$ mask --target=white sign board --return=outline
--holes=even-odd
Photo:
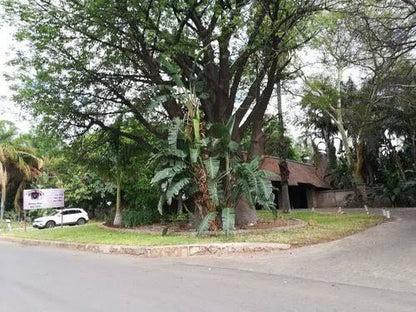
[[[31,189],[29,190],[24,190],[23,199],[23,206],[24,210],[42,209],[51,208],[64,208],[64,189]]]

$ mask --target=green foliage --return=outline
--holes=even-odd
[[[259,170],[260,158],[256,158],[248,162],[237,163],[234,168],[234,175],[236,178],[236,184],[233,186],[232,195],[237,201],[243,194],[248,200],[253,207],[256,203],[267,209],[274,208],[274,198],[273,187],[267,171]]]
[[[189,167],[191,155],[188,148],[179,149],[179,147],[183,146],[182,137],[179,132],[183,129],[183,123],[175,122],[172,128],[169,132],[169,140],[177,139],[169,142],[169,147],[164,149],[159,153],[155,155],[151,160],[151,165],[155,166],[156,170],[154,175],[150,182],[153,185],[158,187],[161,192],[158,204],[158,209],[161,214],[163,213],[163,207],[166,202],[169,206],[171,204],[173,199],[180,194],[188,194],[189,195],[192,184],[192,174],[189,170]]]
[[[345,159],[340,159],[342,160],[339,160],[336,167],[330,170],[329,175],[330,184],[332,188],[339,189],[351,189],[353,186],[353,178],[352,174],[351,169],[348,165]]]
[[[111,182],[105,181],[98,175],[93,172],[85,170],[79,167],[77,168],[68,168],[68,175],[59,173],[63,180],[63,185],[65,189],[65,200],[67,206],[78,207],[84,208],[89,213],[90,217],[97,218],[105,218],[110,212],[110,207],[107,203],[116,201],[114,196],[116,185]]]
[[[288,55],[310,39],[314,31],[310,26],[315,14],[326,7],[325,0],[310,1],[306,0],[262,3],[257,1],[232,3],[211,1],[152,1],[144,5],[140,1],[126,2],[106,2],[101,0],[44,2],[17,0],[13,1],[3,0],[4,19],[15,24],[17,38],[26,42],[32,47],[34,53],[26,53],[12,62],[16,70],[15,81],[16,101],[39,117],[44,125],[70,139],[74,135],[84,135],[98,128],[110,132],[115,130],[112,124],[114,120],[128,118],[145,128],[146,132],[161,136],[165,134],[163,125],[167,119],[172,120],[182,116],[181,94],[186,89],[197,96],[202,102],[200,109],[208,122],[214,123],[221,119],[228,119],[243,100],[247,99],[236,117],[236,124],[240,124],[248,107],[253,103],[252,91],[254,86],[260,87],[259,92],[265,95],[264,103],[268,103],[272,93],[264,90],[266,86],[272,84],[289,63]],[[124,128],[120,134],[148,147],[149,137],[133,128]],[[194,126],[195,141],[199,141],[199,125],[197,121]],[[254,63],[260,67],[255,75]],[[120,33],[120,25],[126,25]]]
[[[375,199],[380,198],[389,200],[394,207],[408,207],[416,205],[416,196],[415,192],[416,186],[416,169],[411,169],[406,171],[406,180],[403,180],[399,173],[394,170],[394,168],[384,168],[384,176],[383,183],[374,189],[374,193]]]
[[[179,195],[180,191],[186,186],[190,184],[191,182],[190,178],[182,178],[182,179],[175,183],[170,186],[166,191],[166,201],[168,205],[171,205],[172,201],[172,200],[175,196]]]
[[[197,236],[199,237],[201,236],[210,228],[211,224],[216,217],[217,217],[218,213],[217,211],[213,211],[213,212],[208,213],[204,218],[200,224],[197,231]]]
[[[214,124],[209,127],[210,136],[206,136],[201,130],[201,123],[199,113],[194,101],[185,105],[191,109],[184,121],[175,121],[169,131],[168,146],[152,158],[152,163],[157,162],[156,170],[151,182],[160,189],[161,194],[159,201],[158,208],[161,212],[165,203],[171,206],[172,200],[180,196],[184,196],[189,200],[195,200],[195,207],[200,207],[198,213],[204,218],[202,228],[211,226],[213,211],[217,215],[222,207],[231,207],[226,209],[232,209],[242,196],[246,196],[249,200],[252,207],[259,204],[266,208],[273,206],[273,190],[271,181],[267,179],[267,173],[259,169],[260,159],[255,159],[247,163],[242,162],[236,153],[238,145],[231,137],[234,124],[234,117],[225,124]],[[235,217],[234,210],[224,210],[224,220],[223,227],[229,236]],[[204,219],[207,215],[211,215],[208,219]],[[179,153],[171,151],[181,151]],[[217,210],[212,211],[213,207]]]
[[[123,213],[122,223],[124,227],[133,227],[155,223],[161,221],[161,216],[158,212],[154,207],[139,207],[135,209],[129,209]]]
[[[6,211],[4,215],[4,219],[9,219],[13,221],[19,221],[20,214],[15,212],[16,211]]]
[[[10,143],[16,140],[17,138],[17,129],[15,125],[11,122],[7,120],[0,120],[0,142],[3,143]]]
[[[217,176],[219,171],[220,165],[220,161],[218,158],[212,157],[207,158],[209,159],[204,160],[204,163],[206,171],[211,179],[215,179]]]
[[[335,86],[334,87],[335,82],[330,79],[325,77],[320,77],[322,78],[312,80],[307,83],[307,88],[306,92],[302,98],[301,105],[304,107],[311,106],[320,111],[324,114],[333,114],[333,108],[336,104],[339,97],[338,92]]]
[[[235,225],[235,213],[234,208],[223,208],[222,211],[222,226],[225,233],[228,238],[231,234],[232,235]]]
[[[5,212],[9,207],[14,206],[15,213],[21,213],[21,204],[23,191],[26,185],[38,179],[42,172],[44,164],[44,160],[36,155],[36,151],[25,141],[23,137],[18,135],[15,127],[13,123],[6,121],[0,121],[0,186],[1,190],[0,211],[0,220],[2,220]],[[8,192],[12,194],[12,197],[8,196]],[[14,197],[14,200],[9,200]]]

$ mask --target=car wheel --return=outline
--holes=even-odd
[[[86,223],[86,220],[83,218],[81,218],[77,220],[77,225],[82,225]]]
[[[45,226],[45,228],[54,228],[56,224],[55,223],[54,221],[48,221]]]

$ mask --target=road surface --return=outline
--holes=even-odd
[[[0,311],[9,312],[30,311],[34,312],[65,311],[77,312],[86,311],[90,312],[169,311],[257,311],[316,311],[411,312],[416,312],[416,209],[408,209],[392,212],[400,217],[399,221],[389,222],[356,235],[334,242],[268,254],[209,257],[146,259],[130,256],[106,255],[43,247],[29,247],[0,241]]]

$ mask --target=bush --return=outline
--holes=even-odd
[[[125,227],[133,227],[143,225],[150,224],[158,222],[162,219],[162,217],[157,210],[157,209],[145,207],[141,207],[141,208],[133,210],[128,210],[124,212],[123,211],[122,222],[122,226]]]
[[[9,219],[13,221],[18,221],[19,219],[19,214],[14,211],[6,211],[4,214],[4,219]]]
[[[330,179],[330,184],[332,188],[337,189],[348,189],[353,187],[353,178],[351,170],[348,165],[346,161],[342,158],[341,160],[337,165],[335,168],[331,169],[329,173]]]

